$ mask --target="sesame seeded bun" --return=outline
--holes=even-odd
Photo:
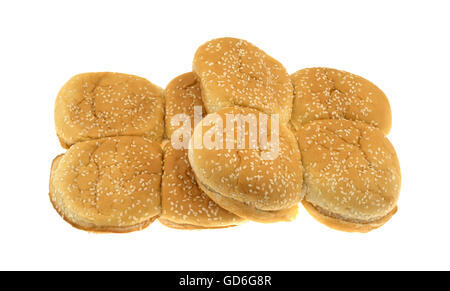
[[[202,106],[202,115],[205,115],[205,111],[203,107],[201,96],[201,91],[199,82],[196,79],[194,73],[190,72],[181,75],[173,79],[167,86],[164,91],[165,101],[165,114],[166,135],[169,139],[173,132],[179,128],[179,126],[175,126],[171,124],[172,117],[178,114],[185,114],[191,118],[191,128],[193,129],[194,124],[193,120],[194,114],[194,106]]]
[[[99,139],[75,144],[63,155],[57,156],[52,165],[50,183],[50,199],[55,209],[67,222],[80,229],[96,232],[128,232],[143,229],[156,219],[161,212],[160,197],[160,185],[162,173],[162,152],[158,143],[151,142],[141,137],[133,137],[125,136]]]
[[[198,48],[193,61],[193,70],[200,80],[203,101],[207,112],[211,113],[234,105],[253,108],[269,114],[276,113],[280,115],[280,121],[284,123],[288,122],[291,116],[293,97],[293,88],[288,74],[283,65],[252,44],[244,40],[233,38],[220,38],[209,41]]]
[[[384,224],[397,211],[397,201],[399,196],[401,180],[400,168],[394,147],[384,135],[382,131],[363,122],[342,120],[322,120],[309,123],[300,129],[296,134],[302,156],[304,171],[304,187],[305,195],[303,203],[308,211],[321,222],[330,227],[346,231],[367,232]]]
[[[227,149],[226,131],[230,131],[233,127],[223,126],[223,148],[195,147],[195,140],[204,139],[212,129],[211,123],[221,119],[225,122],[227,115],[255,116],[258,123],[264,114],[254,109],[239,107],[230,107],[208,115],[195,127],[189,150],[189,159],[200,187],[209,197],[222,207],[246,219],[261,222],[272,222],[293,220],[297,212],[297,205],[301,198],[302,176],[301,158],[294,134],[283,125],[279,124],[279,147],[278,154],[269,159],[261,158],[269,151],[258,143],[257,148],[249,148],[249,140],[252,135],[262,136],[259,126],[255,132],[245,125],[245,147],[237,148],[236,136],[238,131],[237,122],[234,123],[234,138],[230,139],[234,145],[234,149]],[[269,122],[268,135],[274,129]]]
[[[162,89],[143,78],[135,76],[117,73],[101,72],[103,73],[87,73],[74,76],[61,89],[56,99],[55,106],[55,121],[56,131],[62,145],[67,148],[78,142],[90,140],[98,138],[127,135],[132,136],[143,136],[156,141],[161,141],[164,131],[164,106]]]
[[[306,68],[298,71],[290,76],[294,87],[294,102],[291,123],[298,129],[303,125],[313,120],[334,119],[344,119],[349,120],[362,121],[379,128],[387,135],[391,129],[392,117],[389,102],[385,94],[375,85],[369,81],[359,76],[346,72],[329,68]]]
[[[167,226],[182,229],[191,229],[220,228],[238,225],[245,220],[222,208],[210,199],[198,186],[193,172],[188,160],[187,150],[183,149],[177,150],[173,148],[169,141],[163,146],[164,152],[164,172],[162,180],[162,191],[161,196],[162,212],[159,221]]]
[[[162,180],[162,194],[161,192],[162,213],[159,221],[168,227],[180,229],[196,229],[219,228],[234,226],[243,222],[244,220],[222,208],[212,201],[198,186],[193,172],[188,160],[187,149],[174,149],[170,141],[164,141],[163,149],[164,151],[164,172]],[[200,106],[202,109],[202,116],[205,111],[202,103],[200,86],[196,79],[192,72],[178,76],[169,83],[164,92],[166,103],[166,134],[169,139],[175,130],[180,128],[172,125],[171,121],[174,116],[178,114],[184,114],[191,119],[191,128],[187,130],[193,130],[194,106]]]

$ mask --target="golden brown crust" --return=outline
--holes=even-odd
[[[135,225],[127,227],[128,228],[102,227],[95,226],[90,228],[75,223],[75,222],[70,220],[66,217],[63,214],[55,204],[51,197],[55,194],[52,185],[52,177],[55,170],[58,165],[59,160],[61,159],[64,154],[60,154],[53,160],[51,168],[50,181],[50,188],[49,195],[51,203],[53,207],[60,216],[68,223],[75,228],[86,231],[94,233],[126,233],[140,230],[144,229],[150,225],[157,217],[156,216],[140,224]]]
[[[301,152],[304,169],[304,186],[305,194],[304,201],[312,204],[323,213],[333,217],[364,224],[373,222],[388,216],[396,206],[400,190],[401,177],[399,163],[394,148],[381,131],[362,122],[342,120],[322,120],[309,123],[301,128],[296,134]]]
[[[143,78],[131,75],[117,73],[103,72],[101,73],[87,73],[74,76],[60,90],[55,102],[55,125],[57,134],[63,146],[70,146],[78,142],[106,137],[119,136],[144,136],[152,140],[161,141],[164,131],[164,104],[162,89]]]
[[[194,106],[198,106],[202,108],[202,116],[204,116],[206,111],[204,109],[201,97],[201,91],[199,82],[196,79],[194,73],[190,72],[181,75],[173,79],[167,86],[164,91],[165,101],[165,114],[166,135],[169,139],[174,131],[180,128],[180,126],[170,124],[172,119],[172,118],[178,114],[186,114],[191,120],[191,130],[193,130],[194,124]]]
[[[58,136],[58,139],[61,146],[62,147],[65,149],[69,149],[71,147],[67,144]]]
[[[177,150],[173,148],[170,142],[164,144],[164,172],[162,180],[161,202],[162,208],[161,218],[170,222],[175,225],[192,226],[200,228],[213,228],[231,226],[242,224],[245,220],[222,208],[210,199],[198,186],[192,169],[188,160],[187,150],[183,149]]]
[[[162,168],[162,155],[160,147],[156,144],[139,137],[117,137],[79,143],[75,144],[63,155],[59,156],[53,161],[50,182],[50,199],[54,207],[63,218],[73,226],[84,230],[96,232],[127,232],[139,230],[145,228],[160,215],[160,184]]]
[[[252,44],[244,40],[233,38],[218,38],[210,41],[200,46],[195,55],[193,63],[193,70],[200,80],[203,101],[207,112],[211,113],[230,106],[240,106],[254,108],[269,114],[279,114],[281,123],[287,123],[291,117],[293,97],[293,88],[288,74],[283,65]]]
[[[296,139],[289,129],[280,123],[279,130],[279,140],[277,153],[272,160],[261,158],[270,150],[261,148],[259,143],[254,149],[249,147],[249,135],[255,136],[258,130],[254,131],[247,126],[245,131],[246,147],[238,150],[236,143],[237,127],[234,122],[235,134],[234,149],[227,149],[226,138],[223,139],[223,149],[208,149],[207,147],[197,148],[193,145],[194,140],[198,140],[211,130],[210,121],[221,120],[225,123],[228,115],[240,116],[244,118],[252,115],[258,123],[263,113],[253,109],[240,107],[234,107],[221,110],[204,118],[195,128],[189,151],[189,159],[200,185],[224,197],[224,199],[219,199],[211,195],[203,189],[211,198],[224,208],[243,217],[252,216],[254,220],[262,220],[264,215],[270,215],[272,221],[278,219],[282,221],[287,220],[283,211],[297,205],[301,198],[302,173],[301,158]],[[229,197],[231,202],[249,205],[249,211],[259,210],[258,214],[244,216],[245,210],[239,214],[238,206],[231,209],[230,203],[222,202]],[[223,137],[227,135],[226,131],[230,130],[224,125]],[[271,126],[269,121],[269,136],[271,131]],[[275,213],[281,214],[275,219]]]
[[[317,67],[313,68],[302,69],[291,75],[292,82],[294,87],[294,97],[292,117],[291,122],[298,129],[303,125],[313,120],[336,119],[341,119],[362,121],[379,128],[387,135],[391,129],[392,117],[389,101],[383,92],[375,85],[369,81],[359,76],[347,72],[334,69]]]
[[[215,203],[204,193],[199,188],[195,180],[193,172],[188,160],[186,149],[174,149],[170,141],[165,141],[163,148],[164,150],[164,170],[161,193],[162,212],[160,221],[167,226],[180,229],[192,229],[221,228],[241,224],[245,220],[220,207]],[[170,139],[173,133],[178,130],[185,131],[192,131],[194,123],[194,106],[200,106],[202,115],[205,112],[201,98],[200,85],[195,78],[194,73],[185,73],[175,78],[169,83],[164,91],[166,103],[166,135]],[[190,119],[191,126],[188,128],[181,128],[172,125],[171,119],[178,114],[183,114]]]
[[[186,149],[174,149],[170,141],[165,141],[163,148],[164,150],[164,172],[162,182],[162,213],[160,221],[167,226],[180,229],[192,229],[221,228],[241,224],[245,220],[220,207],[215,203],[204,193],[199,188],[195,180],[192,169],[188,161]],[[200,106],[202,115],[205,112],[201,98],[200,86],[193,73],[185,73],[175,78],[169,83],[164,92],[166,103],[166,134],[169,139],[175,131],[192,131],[194,123],[194,106]],[[180,128],[171,124],[171,119],[178,114],[185,114],[190,120],[191,126],[188,128]]]
[[[378,228],[385,224],[397,211],[397,207],[396,207],[383,217],[373,221],[369,222],[360,222],[358,223],[350,221],[347,221],[341,218],[336,218],[328,215],[319,210],[319,208],[306,201],[302,201],[302,203],[310,215],[314,217],[318,221],[323,224],[333,229],[341,231],[350,232],[355,232],[366,233]]]

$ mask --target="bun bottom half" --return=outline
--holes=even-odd
[[[366,222],[360,221],[352,221],[334,216],[311,203],[304,200],[302,203],[309,214],[318,221],[323,224],[333,229],[341,231],[350,232],[355,232],[366,233],[383,226],[386,222],[390,220],[393,215],[397,212],[397,206],[386,215],[376,220]]]
[[[184,224],[173,222],[169,220],[162,218],[158,218],[158,221],[165,226],[170,228],[184,230],[195,230],[214,229],[221,229],[233,227],[240,225],[238,224],[234,225],[218,226],[202,226],[190,224]]]
[[[250,205],[228,197],[222,195],[212,190],[204,184],[197,178],[198,184],[201,190],[205,192],[209,197],[212,200],[223,208],[236,215],[249,220],[261,223],[273,223],[283,221],[293,221],[296,217],[298,213],[298,206],[296,205],[290,208],[276,211],[268,211],[260,210]]]

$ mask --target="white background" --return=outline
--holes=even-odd
[[[0,162],[0,269],[73,269],[226,270],[395,269],[450,269],[450,220],[448,215],[450,204],[449,129],[450,121],[450,22],[448,1],[307,1],[205,1],[77,1],[0,1],[0,119],[1,123]],[[315,221],[302,208],[296,222],[267,225],[251,223],[239,227],[221,230],[187,231],[169,229],[156,222],[144,231],[124,235],[87,233],[73,228],[61,219],[53,209],[48,198],[48,179],[52,159],[62,152],[54,131],[53,114],[54,100],[59,89],[70,77],[78,73],[93,71],[114,71],[139,75],[163,87],[174,77],[190,70],[193,55],[197,47],[211,38],[231,36],[249,40],[283,63],[290,74],[304,67],[327,66],[345,70],[364,76],[382,88],[390,100],[393,113],[393,128],[389,136],[399,155],[403,178],[398,213],[382,228],[367,234],[350,234],[331,230]]]

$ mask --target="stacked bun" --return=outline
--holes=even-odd
[[[50,183],[50,198],[54,207],[63,218],[75,227],[85,230],[99,232],[129,232],[144,228],[154,221],[161,214],[161,184],[163,155],[160,143],[164,130],[164,102],[161,88],[140,77],[117,73],[88,73],[75,76],[68,81],[59,92],[55,104],[55,123],[57,134],[63,147],[68,148],[66,153],[55,158],[52,165]]]
[[[279,147],[277,156],[272,159],[263,159],[262,154],[263,149],[259,145],[255,148],[246,147],[242,149],[238,148],[236,138],[232,141],[235,145],[231,148],[226,146],[226,140],[222,139],[223,145],[220,149],[203,147],[197,149],[194,144],[195,140],[205,136],[210,127],[211,120],[218,118],[224,121],[227,114],[235,116],[254,116],[260,118],[259,112],[254,109],[243,107],[229,107],[206,116],[195,128],[189,151],[189,159],[200,187],[219,205],[243,218],[259,222],[293,221],[297,214],[297,205],[300,201],[303,175],[301,166],[301,158],[294,134],[285,126],[280,123],[279,136]],[[254,133],[247,127],[245,131],[245,141],[248,146],[250,136]],[[236,121],[233,125],[236,135],[238,123]],[[230,131],[230,127],[224,127],[222,132]],[[258,127],[256,136],[261,133]]]
[[[291,76],[294,87],[294,107],[291,120],[302,154],[305,176],[303,188],[305,195],[302,203],[311,215],[324,224],[334,229],[351,232],[367,232],[384,225],[397,210],[397,202],[400,191],[401,176],[399,163],[395,150],[385,135],[389,133],[392,119],[390,106],[386,95],[375,85],[362,77],[346,72],[328,68],[309,68],[298,71]]]
[[[57,212],[71,224],[84,230],[106,232],[124,232],[142,229],[156,219],[168,227],[183,229],[225,228],[249,221],[268,223],[295,220],[300,201],[309,213],[320,222],[334,229],[352,232],[367,232],[383,225],[396,213],[401,181],[400,167],[394,148],[386,137],[391,128],[391,109],[386,95],[371,82],[354,74],[328,68],[303,69],[289,76],[283,65],[254,45],[244,40],[232,38],[213,39],[200,46],[194,56],[192,72],[181,75],[171,81],[164,90],[139,77],[115,73],[89,73],[75,76],[60,90],[55,105],[55,120],[57,133],[62,145],[69,150],[53,160],[50,182],[50,198]]]

